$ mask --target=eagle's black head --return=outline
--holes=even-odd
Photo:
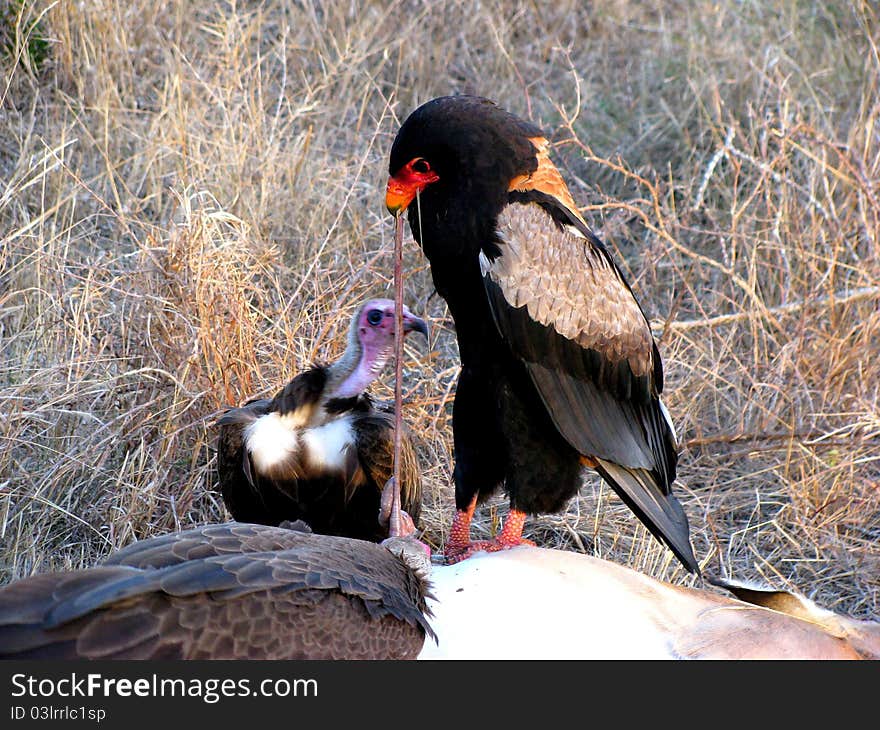
[[[459,95],[436,98],[417,108],[403,123],[392,146],[389,162],[389,177],[385,204],[395,216],[406,210],[414,236],[431,258],[442,247],[445,253],[461,253],[474,243],[485,241],[493,236],[495,219],[507,200],[509,184],[516,176],[533,171],[537,166],[536,149],[530,138],[544,137],[539,128],[502,109],[488,99],[474,96]]]

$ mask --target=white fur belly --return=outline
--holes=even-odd
[[[306,450],[306,460],[311,466],[329,471],[343,471],[345,467],[345,454],[348,447],[354,445],[355,437],[349,417],[343,417],[319,427],[309,429],[303,432],[302,437],[303,444]]]

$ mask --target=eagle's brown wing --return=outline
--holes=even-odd
[[[415,658],[431,628],[427,626],[425,598],[428,585],[382,546],[367,542],[259,526],[228,523],[149,540],[119,553],[105,565],[86,570],[33,576],[0,589],[0,656],[7,658],[395,658]]]
[[[685,512],[670,491],[678,458],[674,431],[659,398],[662,387],[662,365],[647,321],[631,289],[601,243],[573,213],[554,196],[535,190],[511,192],[511,201],[499,215],[497,232],[500,254],[492,259],[481,253],[481,265],[489,301],[499,332],[525,364],[553,421],[566,440],[591,462],[656,536],[667,543],[684,562],[696,569]]]

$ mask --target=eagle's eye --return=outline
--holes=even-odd
[[[425,174],[431,171],[431,167],[427,160],[423,158],[417,158],[411,162],[411,169],[415,172],[421,174]]]

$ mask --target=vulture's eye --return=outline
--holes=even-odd
[[[421,174],[425,174],[431,171],[431,167],[427,160],[423,158],[416,158],[411,164],[411,169],[415,172]]]
[[[379,310],[374,309],[367,312],[367,320],[369,324],[373,326],[377,326],[381,322],[383,318],[383,312]]]

